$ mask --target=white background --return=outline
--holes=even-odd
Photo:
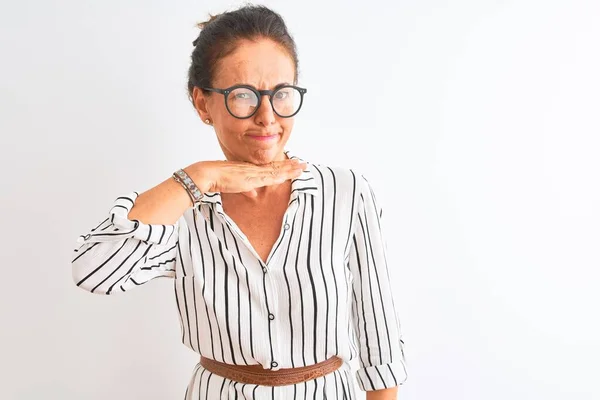
[[[411,400],[600,399],[599,377],[600,155],[600,1],[509,0],[312,1],[265,2],[283,15],[299,47],[301,85],[309,89],[288,148],[309,161],[359,169],[370,179],[382,204],[388,225],[397,227],[387,235],[391,275],[395,281],[410,376],[398,398]],[[175,169],[202,159],[222,159],[213,131],[199,120],[186,96],[186,74],[197,22],[241,3],[181,0],[3,1],[0,12],[1,251],[0,399],[181,399],[198,357],[182,345],[171,281],[161,279],[121,296],[95,296],[74,287],[70,263],[77,236],[104,218],[115,197],[131,190],[143,191],[167,178]]]

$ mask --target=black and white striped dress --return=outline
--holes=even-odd
[[[302,175],[292,181],[292,191],[279,236],[273,247],[266,263],[261,260],[243,233],[224,212],[219,193],[207,193],[201,206],[187,210],[174,225],[146,224],[126,218],[137,197],[137,192],[117,198],[106,219],[79,239],[72,266],[74,280],[78,286],[93,293],[110,294],[128,291],[158,277],[173,278],[184,345],[201,355],[222,362],[241,365],[260,364],[266,369],[294,368],[318,363],[336,355],[345,361],[339,370],[311,381],[285,386],[264,386],[239,383],[213,374],[198,364],[195,368],[185,395],[185,400],[244,399],[260,400],[285,399],[358,399],[353,386],[355,377],[359,388],[365,391],[394,387],[402,384],[407,378],[400,323],[394,303],[393,284],[390,280],[381,225],[382,212],[371,187],[363,176],[349,169],[333,168],[309,163]],[[357,356],[360,369],[352,371],[348,362]]]

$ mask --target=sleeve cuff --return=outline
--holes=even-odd
[[[360,368],[356,371],[356,376],[359,388],[363,391],[370,391],[390,388],[398,386],[404,383],[407,378],[406,366],[404,362],[398,361],[396,362]]]
[[[146,224],[137,220],[132,220],[128,218],[128,214],[133,207],[139,194],[136,192],[132,192],[126,195],[118,197],[114,202],[110,210],[109,215],[110,224],[102,229],[96,229],[85,235],[79,236],[78,243],[91,242],[104,242],[113,241],[118,238],[134,238],[146,242],[162,245],[167,243],[175,231],[178,227],[178,222],[172,225],[152,224]]]

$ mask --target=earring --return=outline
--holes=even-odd
[[[211,123],[210,119],[206,118],[208,119],[205,120],[206,124],[210,124]]]

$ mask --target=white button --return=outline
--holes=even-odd
[[[86,236],[80,236],[77,240],[78,243],[82,243],[86,240],[87,240],[92,236],[89,234],[84,235]]]
[[[286,223],[284,226],[284,229],[287,230],[290,228],[290,225]]]
[[[272,320],[275,318],[273,314],[271,312],[269,315],[269,319]]]

